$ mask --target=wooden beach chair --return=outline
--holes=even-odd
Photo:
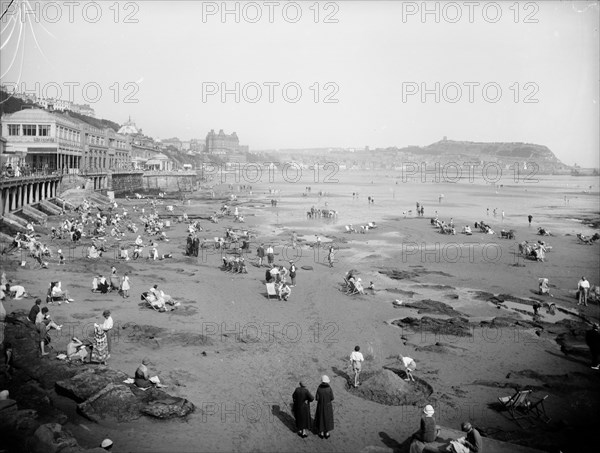
[[[536,418],[544,423],[549,423],[551,419],[546,413],[544,402],[548,397],[550,395],[545,395],[544,397],[535,402],[530,402],[529,407],[528,405],[528,410],[532,417]]]
[[[278,296],[277,292],[275,288],[275,283],[265,283],[266,288],[267,292],[267,296],[269,300],[271,296],[278,298]]]
[[[530,417],[530,408],[531,404],[528,399],[532,391],[530,390],[522,390],[517,392],[511,396],[499,397],[498,400],[502,404],[503,408],[507,410],[511,418],[522,428],[522,426],[518,421],[522,419],[526,419]]]

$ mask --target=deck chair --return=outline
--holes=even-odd
[[[148,297],[148,292],[143,292],[141,295],[141,300],[145,302],[148,307],[153,309],[154,311],[161,312],[161,310],[155,306],[148,300],[147,295]]]
[[[502,404],[503,408],[507,410],[511,418],[522,428],[522,426],[518,421],[522,419],[526,419],[530,417],[530,406],[531,404],[528,399],[532,391],[530,390],[522,390],[517,392],[511,396],[499,397],[498,400]]]
[[[271,296],[278,298],[278,296],[277,292],[275,288],[275,283],[265,283],[266,288],[267,292],[267,296],[269,300]]]
[[[545,409],[544,402],[548,397],[550,395],[545,395],[544,397],[535,402],[529,402],[531,403],[528,408],[528,410],[532,417],[540,420],[545,423],[549,423],[551,419],[546,413]]]

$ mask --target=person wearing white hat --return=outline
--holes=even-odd
[[[315,397],[317,404],[315,415],[315,425],[320,438],[329,439],[330,435],[329,432],[334,429],[334,421],[332,403],[334,399],[333,391],[330,386],[330,379],[326,374],[321,377],[321,383],[317,389]]]
[[[420,429],[412,435],[412,441],[410,445],[410,453],[422,453],[428,443],[434,442],[439,433],[439,429],[436,425],[435,419],[433,416],[435,412],[431,405],[426,405],[423,410],[423,415],[420,422]]]
[[[111,451],[113,446],[113,441],[107,438],[101,442],[101,448],[102,448],[107,451]]]

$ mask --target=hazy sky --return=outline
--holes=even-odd
[[[93,105],[98,116],[123,123],[130,115],[146,134],[159,138],[204,138],[210,129],[236,131],[242,143],[256,149],[341,146],[345,147],[427,145],[445,136],[454,140],[528,142],[546,145],[565,163],[599,167],[599,2],[398,2],[386,1],[298,2],[202,2],[198,1],[74,2],[43,2],[16,0],[2,21],[1,75],[3,84],[15,84],[39,95],[55,96],[59,87],[63,98]],[[0,0],[3,12],[10,0]],[[233,12],[222,17],[225,8]],[[222,88],[229,90],[222,99]]]

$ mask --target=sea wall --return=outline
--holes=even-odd
[[[158,190],[168,192],[192,191],[197,190],[199,178],[195,171],[169,172],[162,172],[144,172],[143,179],[143,190]]]
[[[116,194],[138,190],[142,190],[143,188],[144,172],[132,172],[130,173],[113,173],[111,176],[111,181],[110,185],[111,189]]]

